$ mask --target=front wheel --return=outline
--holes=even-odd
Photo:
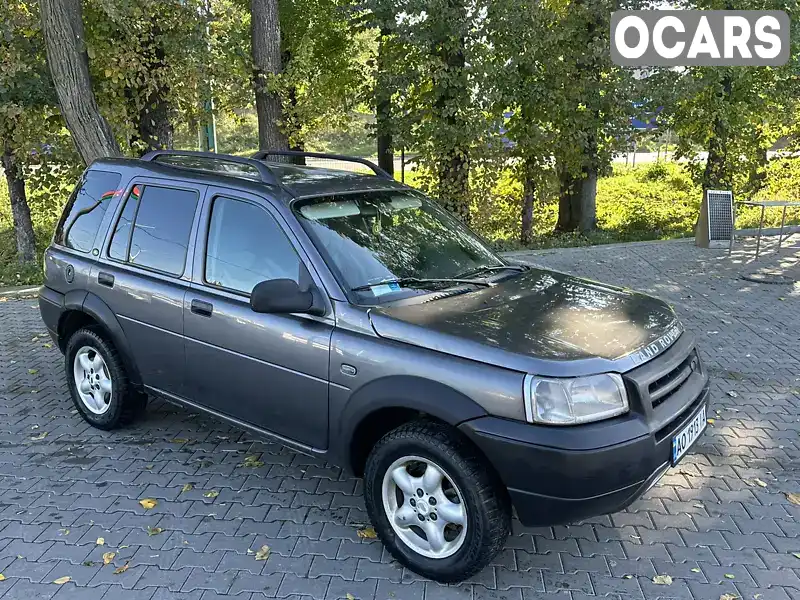
[[[510,530],[510,504],[501,483],[482,457],[451,428],[443,424],[420,421],[404,425],[387,434],[376,444],[368,458],[365,470],[365,499],[368,512],[378,534],[393,556],[414,571],[433,580],[449,583],[462,581],[485,567],[503,547]]]

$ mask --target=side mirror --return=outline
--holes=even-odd
[[[314,285],[310,284],[306,290],[302,290],[296,281],[289,279],[275,279],[259,282],[251,292],[250,301],[251,309],[258,313],[304,313],[318,315],[324,314],[324,308],[319,298],[319,293]]]

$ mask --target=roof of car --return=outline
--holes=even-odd
[[[367,172],[361,165],[357,165],[358,171],[295,164],[274,161],[246,159],[229,155],[210,155],[187,152],[176,152],[173,156],[219,161],[220,169],[203,169],[147,159],[111,158],[95,161],[92,165],[93,169],[111,168],[131,170],[156,177],[177,178],[196,181],[200,183],[261,192],[267,187],[271,195],[287,203],[293,199],[358,192],[400,189],[409,189],[405,185],[379,173],[374,174]],[[237,166],[246,169],[236,171]]]

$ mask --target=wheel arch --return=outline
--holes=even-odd
[[[361,475],[368,455],[375,443],[388,432],[407,422],[421,418],[437,421],[456,427],[461,423],[488,414],[481,406],[462,393],[440,382],[419,377],[400,375],[382,378],[369,383],[352,393],[339,418],[339,428],[331,438],[339,440],[339,452],[342,456],[341,463],[349,468],[356,475]]]
[[[65,310],[58,321],[58,336],[60,345],[64,352],[70,336],[76,331],[84,327],[92,327],[96,329],[113,344],[124,364],[128,377],[129,382],[137,388],[141,388],[142,382],[140,374],[123,329],[116,316],[108,305],[99,297],[91,293],[86,293],[70,298],[69,292],[65,298]]]

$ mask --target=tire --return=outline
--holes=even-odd
[[[113,345],[92,328],[83,328],[74,333],[68,340],[65,353],[65,368],[69,390],[75,407],[86,422],[99,429],[111,430],[130,424],[146,407],[146,395],[133,389],[121,360]]]
[[[404,425],[388,433],[375,445],[367,459],[364,476],[366,508],[378,535],[393,556],[412,571],[438,582],[451,583],[462,581],[483,569],[505,545],[511,527],[511,507],[506,490],[485,459],[451,427],[434,422],[416,421]],[[412,498],[397,483],[392,473],[397,473],[404,487],[410,487],[404,476],[410,476]],[[431,485],[439,475],[443,476],[438,488]],[[428,542],[426,531],[431,531],[435,543]],[[441,527],[447,523],[440,538],[435,525]],[[393,526],[390,518],[408,526]],[[433,474],[426,484],[425,474]]]

